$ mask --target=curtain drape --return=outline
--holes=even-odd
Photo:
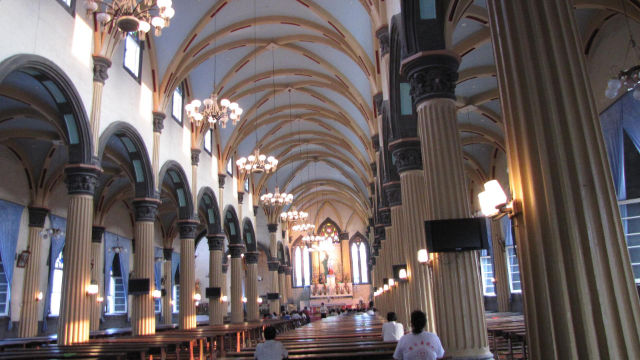
[[[15,256],[19,230],[20,226],[20,219],[24,210],[24,206],[7,201],[0,200],[0,255],[9,286],[11,289],[12,278],[15,260]],[[39,259],[30,259],[30,261],[39,261]]]
[[[131,240],[109,232],[105,232],[104,235],[105,249],[104,247],[105,260],[104,267],[105,291],[109,296],[110,282],[110,275],[112,268],[112,264],[116,253],[113,249],[118,247],[122,248],[119,253],[120,266],[125,294],[128,293],[129,269],[130,269],[129,258],[132,251]]]
[[[155,289],[161,290],[161,279],[162,275],[161,274],[162,262],[160,261],[155,261],[154,264],[154,277]],[[154,259],[159,259],[157,258],[163,259],[163,253],[162,248],[158,247],[154,247]]]
[[[66,219],[55,215],[49,214],[50,222],[50,229],[58,229],[62,231],[62,235],[54,236],[51,237],[51,242],[49,258],[49,269],[47,293],[45,300],[42,329],[43,332],[47,331],[47,317],[50,312],[50,307],[54,269],[56,259],[63,250],[65,242],[66,228]],[[64,265],[64,258],[63,263]]]
[[[180,254],[173,251],[172,254],[172,277],[171,290],[169,291],[173,291],[173,287],[175,284],[175,278],[176,270],[178,269],[180,261]]]

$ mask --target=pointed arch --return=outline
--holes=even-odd
[[[246,252],[253,252],[257,251],[257,240],[255,235],[254,226],[249,218],[245,218],[243,221],[243,228],[242,235],[243,241],[246,247]]]
[[[208,234],[218,234],[222,232],[222,224],[218,205],[218,201],[213,190],[209,187],[202,187],[198,194],[198,214],[201,219],[201,223],[206,225]]]
[[[224,231],[227,237],[229,244],[241,244],[242,242],[241,231],[236,211],[232,205],[229,205],[225,208],[224,215],[225,213],[223,222],[224,226]]]

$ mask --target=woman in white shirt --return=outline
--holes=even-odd
[[[412,332],[405,335],[399,340],[394,353],[393,358],[397,360],[433,360],[442,358],[445,352],[437,335],[423,330],[426,325],[426,316],[424,312],[420,311],[414,311],[411,315]]]
[[[387,315],[388,322],[382,325],[382,331],[383,341],[387,342],[388,341],[398,341],[404,334],[404,329],[402,324],[396,322],[397,318],[395,312],[389,312]]]
[[[286,359],[288,355],[287,351],[281,342],[275,340],[276,334],[276,330],[273,326],[269,326],[264,329],[265,342],[257,344],[254,355],[254,359],[259,360],[279,360]]]

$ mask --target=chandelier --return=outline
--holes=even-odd
[[[208,98],[202,101],[196,99],[185,106],[185,109],[188,117],[197,124],[200,125],[204,118],[212,126],[218,122],[222,128],[226,128],[226,124],[230,118],[234,127],[239,120],[243,110],[236,102],[231,102],[227,99],[222,99],[218,105],[217,95],[211,94],[210,98]]]
[[[269,193],[263,194],[260,198],[260,203],[264,206],[280,206],[287,205],[291,203],[293,199],[293,195],[286,193],[279,193],[279,187],[275,187],[275,193]]]
[[[306,232],[311,231],[315,229],[315,225],[308,223],[304,223],[300,224],[297,224],[293,226],[292,225],[292,230],[295,231],[304,231]]]
[[[287,221],[292,222],[299,221],[299,220],[303,221],[307,219],[309,214],[307,212],[301,211],[297,211],[294,206],[290,211],[284,211],[280,214],[281,220],[282,222]]]
[[[261,154],[257,148],[254,151],[254,153],[246,157],[242,157],[236,161],[239,172],[244,173],[259,173],[264,172],[269,173],[276,170],[277,165],[279,160],[272,156],[268,156]]]
[[[607,87],[605,91],[605,96],[610,99],[614,99],[619,93],[620,89],[624,87],[625,91],[630,91],[634,90],[633,96],[636,100],[640,100],[640,87],[637,86],[640,84],[640,65],[637,65],[625,70],[620,71],[617,77],[608,80]]]
[[[115,23],[118,29],[125,33],[139,31],[146,34],[153,26],[155,30],[155,35],[160,36],[163,28],[169,26],[171,18],[175,15],[175,11],[172,7],[172,0],[112,0],[109,2],[105,0],[86,0],[85,5],[88,13],[95,13],[97,21],[104,26],[111,22]]]

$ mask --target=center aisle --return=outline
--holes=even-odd
[[[381,329],[384,320],[377,316],[362,314],[343,314],[322,319],[278,335],[275,340],[281,341],[289,352],[289,359],[391,359],[396,345],[395,342],[382,342]],[[234,359],[253,359],[254,347],[246,347],[241,352],[227,353],[225,358]]]

